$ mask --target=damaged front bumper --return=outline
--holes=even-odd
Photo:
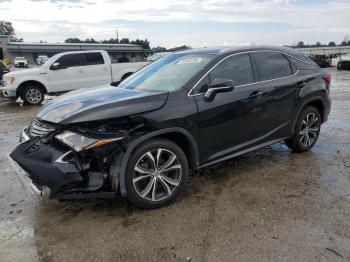
[[[29,193],[31,196],[40,195],[42,194],[42,186],[36,185],[34,184],[32,180],[26,172],[9,156],[8,157],[9,161],[16,174],[19,181],[21,185],[25,192]]]
[[[50,198],[65,199],[98,198],[111,198],[116,196],[116,192],[110,190],[110,186],[105,182],[108,181],[108,173],[100,168],[105,163],[107,166],[106,158],[97,158],[95,153],[90,157],[84,157],[77,153],[73,150],[62,145],[53,138],[31,137],[28,134],[28,127],[22,131],[20,138],[20,142],[9,156],[12,165],[22,185],[32,194],[40,194],[44,186],[50,188]],[[96,163],[100,161],[104,162],[102,163]]]

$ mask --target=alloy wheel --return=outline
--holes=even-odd
[[[28,89],[25,95],[26,95],[26,99],[28,102],[32,104],[36,104],[40,102],[42,98],[42,94],[41,93],[38,89],[34,88],[30,89]]]
[[[159,148],[147,152],[141,156],[134,167],[133,178],[133,184],[134,188],[138,194],[140,196],[144,199],[151,201],[161,201],[171,196],[179,185],[181,181],[182,171],[182,167],[176,154],[167,149]]]
[[[310,147],[315,141],[317,138],[319,131],[320,127],[320,123],[319,119],[316,115],[315,113],[310,113],[306,115],[306,116],[303,120],[300,129],[299,135],[301,144],[306,147]]]

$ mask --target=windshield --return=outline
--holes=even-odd
[[[171,92],[179,89],[206,65],[211,61],[214,55],[190,54],[173,54],[164,57],[148,65],[135,73],[122,82],[118,87],[128,89],[140,91],[150,91]]]
[[[14,59],[19,60],[25,60],[25,58],[23,57],[17,57]]]

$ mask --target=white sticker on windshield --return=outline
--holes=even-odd
[[[202,60],[202,58],[198,57],[190,57],[179,61],[177,64],[189,64],[200,63]]]

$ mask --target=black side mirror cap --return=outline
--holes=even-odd
[[[211,83],[208,89],[205,94],[205,98],[208,102],[209,101],[213,100],[216,94],[218,93],[231,92],[234,88],[234,83],[231,79],[215,78]]]

